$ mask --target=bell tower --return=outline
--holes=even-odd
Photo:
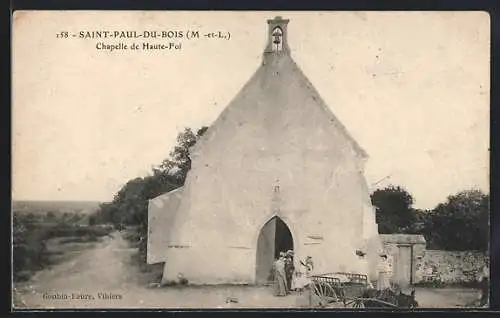
[[[287,27],[289,20],[278,16],[273,19],[267,20],[268,26],[268,42],[264,53],[269,54],[289,54],[290,49],[289,48],[287,40]]]

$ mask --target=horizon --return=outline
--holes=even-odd
[[[33,203],[66,203],[70,204],[75,203],[87,203],[97,204],[110,203],[106,201],[92,200],[73,200],[69,199],[61,200],[42,200],[38,199],[34,200],[28,199],[19,199],[21,200],[15,199],[17,200],[11,200],[12,204]]]

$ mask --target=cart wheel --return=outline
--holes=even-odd
[[[353,308],[365,308],[364,301],[361,299],[355,299],[354,306]]]
[[[344,303],[344,307],[347,308],[365,308],[364,302],[363,299],[358,298],[354,298],[354,299],[345,300]]]
[[[325,306],[330,303],[335,302],[339,299],[338,298],[337,294],[333,288],[328,284],[324,282],[315,282],[313,286],[314,286],[314,291],[315,295],[317,295],[319,299],[319,305],[321,306]]]

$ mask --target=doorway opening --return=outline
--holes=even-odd
[[[412,284],[413,284],[413,246],[409,245],[397,245],[397,253],[394,264],[394,276],[395,281],[400,287],[405,288]]]
[[[289,250],[293,250],[294,246],[293,238],[290,230],[284,221],[276,215],[268,221],[262,228],[260,231],[257,244],[256,271],[256,284],[267,284],[273,280],[272,272],[273,261],[279,257],[280,252],[285,252]]]

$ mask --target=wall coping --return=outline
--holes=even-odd
[[[423,235],[417,234],[380,234],[381,241],[384,243],[406,244],[426,244],[426,241]]]

